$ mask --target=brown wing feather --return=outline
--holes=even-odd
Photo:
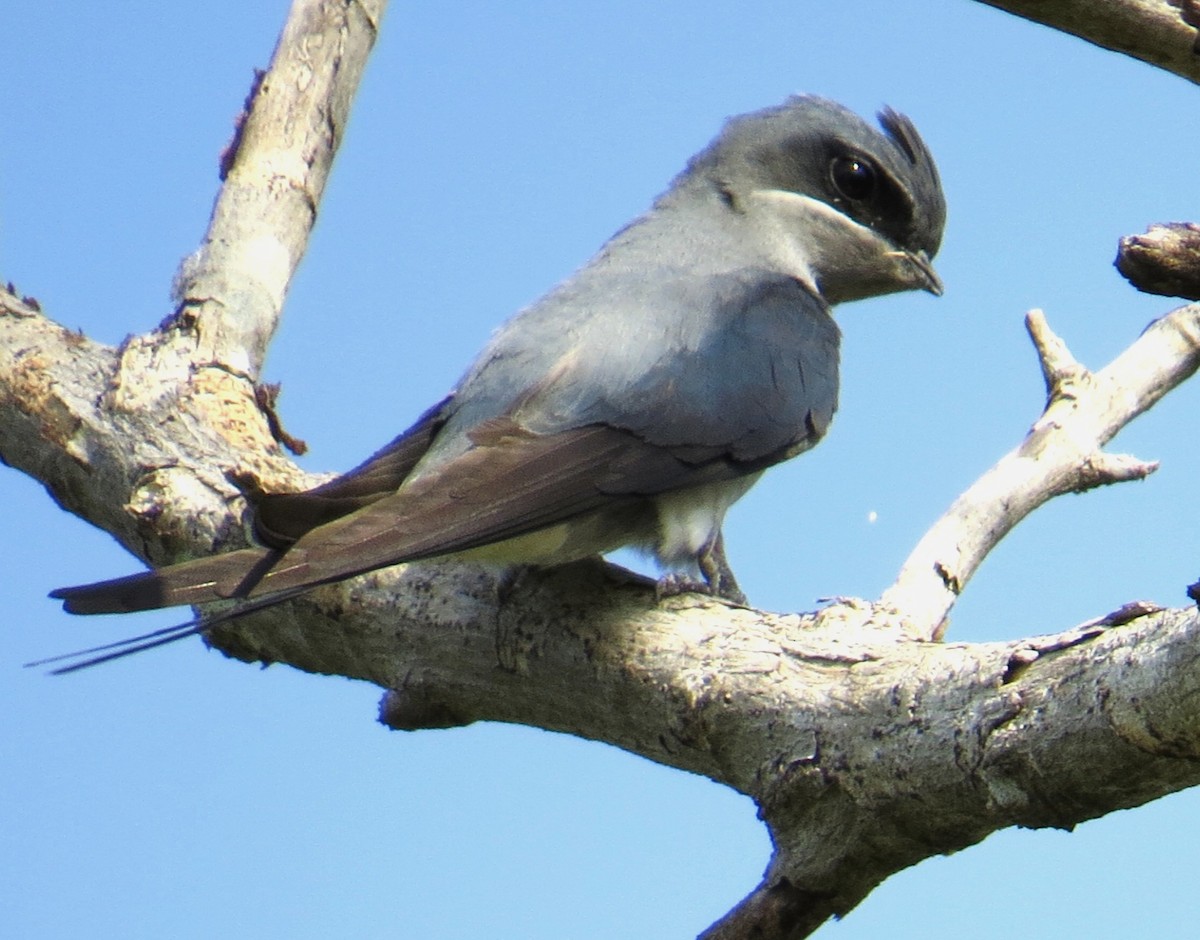
[[[251,592],[252,596],[334,581],[396,563],[450,554],[504,541],[600,510],[638,501],[668,489],[736,475],[738,471],[724,460],[713,460],[701,467],[679,460],[668,450],[651,445],[626,432],[597,425],[543,437],[535,436],[508,422],[496,421],[474,433],[476,447],[423,478],[353,514],[315,530],[297,541]]]
[[[124,613],[182,605],[191,605],[237,596],[237,586],[252,579],[280,557],[280,551],[263,548],[250,548],[196,559],[154,570],[92,584],[57,589],[51,592],[50,597],[62,599],[66,610],[77,614]]]
[[[715,451],[704,456],[689,448],[686,461],[627,432],[598,424],[548,436],[535,436],[507,420],[486,423],[473,434],[475,447],[429,474],[340,518],[307,531],[286,549],[254,548],[192,561],[116,580],[54,591],[69,611],[81,613],[122,612],[221,599],[260,597],[335,581],[397,563],[459,552],[527,534],[598,510],[635,502],[669,489],[735,476],[741,471]]]
[[[449,398],[428,411],[407,431],[358,467],[314,489],[297,493],[263,494],[255,499],[254,533],[264,544],[276,548],[285,548],[313,529],[356,511],[397,491],[426,452],[444,422],[442,411]]]

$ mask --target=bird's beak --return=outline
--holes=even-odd
[[[904,255],[916,276],[914,286],[919,287],[936,296],[941,296],[944,291],[942,282],[933,268],[932,263],[926,251],[921,250],[916,252],[905,252]]]

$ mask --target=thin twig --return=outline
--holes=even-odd
[[[1052,497],[1112,483],[1145,478],[1158,464],[1127,455],[1106,453],[1101,449],[1123,427],[1196,371],[1200,363],[1200,305],[1181,308],[1152,324],[1129,348],[1098,373],[1087,372],[1071,355],[1064,342],[1051,331],[1041,311],[1031,311],[1026,322],[1047,380],[1048,406],[1025,438],[953,503],[911,552],[894,583],[880,598],[880,606],[899,614],[913,636],[929,639],[940,636],[946,615],[987,554],[1019,522]]]

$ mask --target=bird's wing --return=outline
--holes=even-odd
[[[744,471],[714,451],[699,465],[695,451],[682,456],[649,444],[624,431],[595,425],[542,438],[499,420],[479,431],[477,446],[433,476],[417,481],[405,493],[386,496],[351,514],[305,533],[288,549],[251,548],[199,559],[118,579],[53,591],[72,614],[121,613],[224,599],[241,599],[233,608],[150,633],[28,664],[70,663],[55,668],[55,674],[71,672],[180,640],[294,597],[315,586],[404,561],[470,549],[541,529],[599,508],[612,509],[619,503],[637,510],[637,502],[664,489],[734,477]]]
[[[647,284],[630,274],[631,285],[611,278],[581,282],[567,301],[598,314],[572,326],[573,345],[555,351],[555,362],[537,362],[543,382],[515,382],[504,369],[527,368],[518,358],[492,357],[461,391],[469,410],[472,396],[498,399],[496,388],[528,387],[514,414],[519,423],[538,432],[596,423],[629,430],[648,442],[666,447],[717,448],[742,463],[762,462],[772,454],[794,454],[816,442],[830,425],[837,403],[840,332],[825,303],[795,279],[750,267],[697,279],[684,271],[662,271]],[[547,348],[562,343],[553,335],[565,318],[555,306],[533,312],[539,319],[531,326],[545,336]]]
[[[253,495],[255,533],[265,546],[207,556],[151,571],[93,584],[54,590],[50,596],[64,600],[67,611],[79,614],[127,612],[204,603],[217,599],[243,596],[282,556],[282,550],[313,529],[358,510],[395,492],[427,450],[443,421],[442,414],[453,397],[448,397],[421,416],[410,428],[355,469],[310,490],[293,493]]]
[[[306,532],[286,549],[252,548],[195,560],[119,579],[53,591],[69,612],[80,613],[125,612],[224,599],[286,594],[402,562],[459,552],[496,543],[624,502],[629,504],[669,489],[734,477],[745,471],[711,448],[703,454],[691,448],[684,456],[650,444],[628,432],[597,424],[552,435],[535,435],[502,418],[476,429],[474,447],[433,473],[342,517]]]
[[[837,406],[840,333],[825,303],[794,279],[757,272],[712,280],[705,302],[709,309],[704,315],[715,321],[698,343],[669,362],[659,363],[628,382],[613,385],[596,417],[660,445],[671,447],[719,447],[734,460],[764,465],[813,445],[827,430]]]
[[[397,491],[426,452],[445,420],[444,413],[453,400],[451,395],[429,410],[401,435],[358,467],[310,490],[294,493],[263,494],[254,498],[254,533],[264,544],[273,548],[286,548],[310,530],[356,511]]]
[[[496,419],[473,432],[474,446],[456,459],[359,512],[336,521],[299,539],[253,592],[287,590],[299,584],[322,584],[391,564],[454,553],[499,543],[601,510],[612,510],[620,502],[635,503],[669,489],[738,476],[742,471],[716,451],[679,457],[674,451],[649,444],[631,433],[602,425],[592,425],[546,436],[535,435],[505,419]]]

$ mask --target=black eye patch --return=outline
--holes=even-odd
[[[881,233],[898,246],[907,247],[912,237],[914,222],[913,196],[888,172],[869,158],[843,144],[835,143],[828,152],[826,186],[830,203],[840,209],[856,221]]]

